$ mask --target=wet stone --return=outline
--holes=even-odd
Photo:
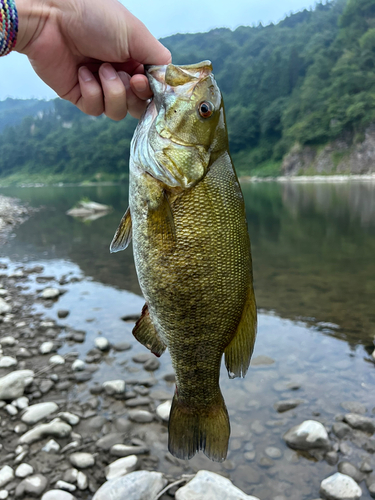
[[[62,480],[58,480],[55,485],[56,487],[56,488],[70,492],[74,492],[77,489],[76,486],[70,483],[66,482]]]
[[[54,355],[49,359],[49,363],[53,365],[61,365],[65,364],[65,360],[62,356],[58,355]]]
[[[52,380],[42,380],[39,387],[41,393],[44,394],[48,393],[54,386],[54,384]]]
[[[339,472],[346,475],[351,477],[358,483],[360,483],[364,478],[364,474],[359,471],[354,465],[349,462],[345,461],[338,463],[338,472]]]
[[[95,464],[95,459],[93,455],[89,453],[81,452],[77,452],[70,455],[69,459],[72,465],[77,468],[80,469],[91,467]]]
[[[104,337],[97,337],[94,342],[95,343],[95,347],[101,351],[108,351],[110,348],[110,344],[108,340]]]
[[[351,432],[351,430],[350,426],[342,422],[338,422],[333,424],[332,430],[333,432],[339,439],[343,439],[347,437]]]
[[[97,447],[106,451],[108,450],[115,445],[119,445],[123,442],[124,438],[123,434],[119,433],[111,433],[99,439],[96,443],[96,447]]]
[[[148,397],[137,397],[135,398],[129,399],[125,402],[125,406],[130,407],[134,407],[148,405],[153,401]]]
[[[373,471],[373,467],[368,459],[365,459],[360,466],[360,471],[364,473],[370,473]]]
[[[292,399],[290,400],[283,400],[278,402],[274,404],[274,408],[277,412],[282,413],[290,410],[295,408],[305,401],[298,399]]]
[[[340,473],[336,473],[322,481],[320,491],[322,497],[327,500],[359,500],[362,494],[362,491],[355,481],[351,477],[344,475]]]
[[[338,458],[338,453],[335,451],[331,451],[327,453],[325,457],[326,460],[329,465],[334,465],[338,462],[339,456]]]
[[[267,366],[271,365],[275,363],[275,360],[274,360],[268,356],[260,355],[251,360],[251,365],[254,366]]]
[[[44,451],[47,453],[58,453],[60,450],[60,445],[54,440],[49,440],[42,449]]]
[[[137,455],[144,454],[149,452],[149,448],[145,446],[132,446],[121,444],[116,444],[112,446],[110,450],[110,454],[117,457],[126,457],[132,455]]]
[[[74,361],[72,365],[72,370],[75,371],[81,371],[85,370],[86,365],[85,362],[79,359],[78,359]]]
[[[23,422],[29,425],[33,425],[46,417],[51,414],[58,410],[58,405],[53,402],[47,402],[45,403],[41,403],[29,406],[24,413],[21,418]]]
[[[34,376],[34,372],[30,370],[20,370],[18,371],[14,371],[5,376],[0,378],[0,400],[14,400],[22,396],[27,385],[29,385],[32,381]]]
[[[17,364],[17,360],[14,358],[10,356],[4,356],[0,357],[0,368],[7,368],[18,365]]]
[[[344,419],[352,428],[356,429],[372,434],[375,432],[375,419],[352,413],[345,415]]]
[[[105,391],[108,395],[120,394],[124,394],[125,392],[125,381],[120,379],[121,380],[114,380],[105,382],[102,384]]]
[[[67,424],[59,419],[53,419],[50,423],[46,424],[41,424],[33,428],[27,432],[20,438],[19,442],[21,443],[30,444],[49,436],[59,438],[64,438],[69,436],[71,432],[72,428]]]
[[[143,368],[147,371],[154,371],[158,370],[160,366],[160,361],[157,359],[156,358],[148,360],[144,363]]]
[[[151,499],[156,498],[157,494],[164,488],[167,483],[161,472],[137,471],[110,481],[105,482],[95,494],[93,500],[125,500],[123,499],[130,500]]]
[[[130,350],[132,346],[129,343],[125,342],[120,342],[113,344],[113,346],[112,346],[115,351],[121,352],[125,351]]]
[[[74,378],[76,382],[81,383],[89,381],[92,378],[93,374],[89,371],[79,371],[74,374]]]
[[[74,496],[70,493],[69,492],[57,489],[55,489],[47,492],[42,496],[41,500],[76,500],[76,497]]]
[[[10,466],[6,465],[0,469],[0,488],[4,487],[5,485],[11,481],[14,477],[14,472],[12,468]]]
[[[291,429],[283,436],[286,442],[292,449],[309,450],[316,448],[327,448],[330,444],[329,438],[325,427],[319,422],[312,420],[307,420]]]
[[[54,349],[55,347],[53,342],[49,341],[42,343],[39,348],[39,352],[42,354],[47,354],[51,353]]]
[[[135,422],[140,423],[151,423],[154,418],[153,414],[147,411],[141,410],[130,410],[129,413],[129,419]]]
[[[276,459],[281,458],[282,454],[282,452],[279,448],[273,447],[267,447],[265,450],[266,455],[271,458]]]
[[[156,408],[156,412],[160,419],[161,418],[163,422],[168,422],[170,414],[172,402],[169,400],[161,404]]]
[[[57,311],[57,314],[59,318],[63,319],[67,317],[70,313],[70,311],[69,310],[65,310],[61,309]]]
[[[132,472],[136,469],[138,463],[138,459],[136,455],[133,455],[121,458],[110,464],[105,468],[105,475],[107,480],[115,479],[119,477],[123,476]]]
[[[135,363],[139,363],[142,364],[146,362],[147,361],[156,359],[154,358],[156,357],[152,354],[148,353],[141,353],[133,356],[132,359]]]
[[[37,475],[30,476],[26,478],[18,484],[15,493],[15,497],[21,497],[27,494],[34,497],[39,497],[43,493],[47,486],[48,482],[47,478],[40,474],[35,474]]]

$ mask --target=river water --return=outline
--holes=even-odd
[[[315,462],[287,448],[282,437],[287,430],[306,419],[316,419],[330,428],[338,414],[346,413],[341,404],[352,400],[365,405],[370,416],[375,410],[375,366],[371,359],[375,329],[375,183],[320,184],[278,183],[243,183],[253,256],[255,287],[259,311],[258,337],[251,367],[245,380],[229,380],[223,368],[221,383],[231,420],[232,431],[228,461],[217,465],[200,455],[183,465],[186,471],[207,469],[224,473],[239,487],[263,500],[311,500],[319,497],[320,481],[338,470],[324,461]],[[1,194],[16,197],[39,210],[15,231],[8,243],[1,248],[0,256],[15,268],[20,264],[42,264],[46,274],[58,279],[65,275],[81,277],[81,281],[66,286],[68,290],[53,307],[35,306],[36,310],[56,320],[58,309],[70,309],[70,316],[58,322],[87,332],[85,343],[73,347],[83,355],[93,346],[93,340],[100,332],[113,342],[127,339],[134,347],[129,353],[110,354],[95,375],[97,381],[146,375],[130,361],[132,355],[146,350],[131,337],[132,324],[121,321],[122,316],[140,311],[143,303],[137,281],[131,249],[111,256],[108,245],[127,206],[128,186],[12,188],[0,189]],[[66,211],[84,197],[113,207],[112,213],[91,222],[82,222],[66,215]],[[173,394],[173,386],[163,381],[164,374],[171,373],[171,364],[167,352],[161,359],[161,368],[154,374],[158,381],[156,387]],[[165,444],[151,451],[160,457],[159,470],[179,473],[182,465],[166,459]],[[296,409],[281,414],[276,412],[273,405],[279,401],[293,398],[304,400]],[[358,466],[364,452],[353,447],[350,457],[345,457]],[[280,457],[269,460],[266,447],[278,447]],[[365,486],[362,499],[370,499]],[[89,391],[79,389],[85,398]],[[60,352],[72,350],[66,345]]]

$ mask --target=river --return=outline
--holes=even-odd
[[[309,500],[319,497],[319,483],[338,468],[323,461],[315,462],[287,448],[282,437],[287,430],[306,419],[317,419],[330,429],[337,415],[345,413],[342,403],[353,401],[364,404],[370,416],[375,410],[375,366],[371,359],[375,330],[375,183],[311,184],[269,182],[243,184],[253,257],[255,288],[259,312],[258,337],[251,368],[245,380],[229,380],[223,368],[221,382],[231,420],[232,430],[228,460],[222,464],[214,464],[200,454],[186,466],[186,470],[208,469],[225,473],[239,488],[264,500]],[[92,346],[94,338],[101,332],[112,341],[127,340],[133,343],[132,355],[145,350],[131,338],[131,325],[120,320],[122,316],[140,309],[142,304],[131,250],[111,255],[108,246],[127,206],[128,186],[92,186],[9,188],[0,190],[1,194],[18,198],[39,210],[17,229],[0,251],[1,258],[15,268],[20,264],[44,265],[46,274],[59,278],[69,274],[83,279],[68,286],[69,291],[50,307],[35,305],[36,310],[56,320],[58,309],[70,309],[70,316],[58,322],[87,332],[85,344],[74,346],[83,356]],[[114,207],[108,215],[90,222],[82,222],[66,215],[66,211],[84,197]],[[126,371],[134,372],[124,354],[122,358],[111,355],[95,374],[96,381],[122,377]],[[169,357],[166,353],[161,359],[161,367],[156,374],[159,388],[173,393],[173,387],[161,378],[172,370]],[[291,398],[303,400],[297,408],[281,414],[274,409],[274,403]],[[177,467],[165,459],[166,449],[155,450],[160,459],[159,470],[170,471]],[[359,466],[364,450],[353,448],[349,461]],[[277,448],[280,455],[271,459],[265,450],[270,447]],[[371,498],[364,485],[362,499]],[[60,353],[68,352],[69,346],[63,346]],[[36,281],[33,287],[42,288]]]

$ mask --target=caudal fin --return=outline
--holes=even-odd
[[[173,399],[169,421],[169,450],[171,454],[180,459],[191,459],[198,451],[202,450],[207,457],[214,461],[220,462],[226,460],[230,430],[230,425],[227,410],[221,393],[219,393],[217,399],[210,408],[202,410],[198,408],[191,408],[180,402],[177,393]]]

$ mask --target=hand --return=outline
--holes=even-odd
[[[139,119],[146,106],[146,102],[152,95],[143,67],[144,64],[163,65],[171,62],[170,52],[154,38],[144,25],[116,0],[16,0],[19,17],[19,33],[15,50],[27,55],[36,73],[62,98],[70,101],[85,113],[96,116],[104,113],[113,120],[121,120],[128,113]]]

